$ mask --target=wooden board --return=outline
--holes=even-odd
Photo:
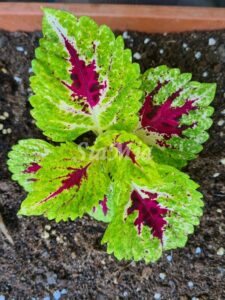
[[[92,17],[100,24],[106,24],[114,30],[133,30],[145,32],[153,32],[157,33],[170,32],[177,32],[199,30],[206,30],[225,29],[225,8],[211,8],[189,7],[162,6],[140,5],[120,5],[98,4],[64,4],[60,3],[56,4],[44,3],[18,3],[8,2],[6,3],[0,3],[0,28],[5,30],[14,31],[32,31],[41,29],[42,12],[41,7],[45,6],[68,10],[78,16],[87,15]]]

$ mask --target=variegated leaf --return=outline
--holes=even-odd
[[[202,214],[202,195],[195,189],[199,186],[189,179],[188,175],[181,172],[170,166],[156,164],[154,168],[143,170],[141,171],[136,168],[130,169],[130,176],[121,178],[118,178],[117,184],[115,184],[113,194],[115,206],[115,211],[111,222],[108,226],[102,241],[103,243],[107,243],[107,249],[108,253],[113,253],[119,259],[135,260],[136,261],[143,259],[147,262],[156,261],[161,255],[163,250],[168,250],[183,247],[186,243],[188,234],[194,233],[194,225],[199,225],[199,218]]]
[[[186,165],[187,161],[195,158],[197,153],[202,150],[202,145],[208,138],[208,133],[205,131],[211,126],[212,122],[210,118],[213,112],[213,108],[209,106],[215,95],[216,84],[200,83],[191,80],[191,73],[180,73],[179,69],[171,69],[165,66],[160,67],[149,69],[143,76],[143,89],[145,93],[144,103],[139,113],[139,125],[135,132],[140,137],[148,144],[154,146],[152,153],[154,157],[158,162],[172,165],[180,168]]]
[[[48,143],[42,140],[36,139],[29,139],[25,140],[20,140],[18,144],[13,146],[12,150],[9,154],[8,166],[10,171],[13,173],[12,178],[13,180],[18,181],[21,186],[23,186],[26,191],[31,191],[33,184],[36,180],[36,174],[39,169],[41,169],[42,165],[43,159],[53,151],[54,147]]]
[[[40,168],[36,174],[36,181],[33,183],[32,190],[22,204],[19,214],[26,215],[39,215],[43,214],[50,219],[56,219],[56,221],[71,219],[72,220],[88,212],[102,200],[108,191],[110,183],[107,167],[89,151],[72,143],[66,143],[54,148],[54,151],[43,160],[41,170]]]
[[[140,98],[143,93],[139,90],[140,84],[140,73],[138,64],[133,64],[131,60],[131,51],[124,48],[122,36],[116,38],[110,29],[105,25],[98,27],[93,20],[87,17],[77,18],[68,12],[50,9],[44,9],[43,32],[44,37],[40,41],[40,47],[35,50],[36,59],[32,62],[32,67],[35,74],[31,79],[31,86],[35,95],[31,96],[30,101],[33,107],[32,116],[37,120],[37,126],[43,130],[44,134],[56,141],[71,141],[86,132],[91,130],[98,134],[111,127],[127,129],[131,130],[135,127],[138,120],[137,112],[140,108]]]

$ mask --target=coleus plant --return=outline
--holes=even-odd
[[[191,80],[191,74],[163,66],[149,69],[142,76],[138,63],[132,63],[131,51],[124,48],[122,36],[115,37],[112,31],[106,26],[98,26],[91,18],[83,17],[77,18],[68,12],[44,8],[43,33],[32,64],[34,74],[30,79],[34,94],[29,98],[33,108],[31,112],[38,126],[48,138],[50,142],[34,139],[21,140],[9,154],[8,167],[13,174],[12,178],[20,183],[29,194],[20,207],[19,215],[43,215],[50,219],[58,221],[78,218],[87,213],[95,219],[109,223],[101,243],[107,243],[107,253],[113,253],[119,259],[128,259],[154,261],[161,257],[162,251],[185,246],[188,234],[193,233],[194,225],[198,225],[203,206],[202,195],[197,191],[198,185],[180,170],[201,151],[203,142],[209,137],[206,131],[212,124],[210,117],[214,109],[209,106],[215,95],[216,84],[200,83]],[[91,130],[97,137],[93,145],[84,147],[74,142],[77,138]]]

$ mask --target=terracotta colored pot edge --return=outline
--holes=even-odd
[[[100,24],[106,24],[114,30],[133,30],[145,32],[163,33],[166,32],[178,32],[200,30],[208,30],[225,29],[225,9],[221,8],[209,8],[187,7],[139,5],[123,5],[89,4],[64,4],[60,3],[56,4],[42,3],[9,3],[0,3],[0,28],[9,31],[32,31],[41,29],[41,20],[43,14],[41,8],[44,6],[67,10],[78,16],[87,15],[92,17]]]

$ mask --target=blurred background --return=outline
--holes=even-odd
[[[14,2],[51,2],[72,3],[100,3],[121,4],[143,4],[166,5],[170,5],[191,6],[221,7],[225,7],[225,0],[57,0],[41,1],[43,0],[35,1],[28,1],[24,0],[22,1],[18,1],[14,0]],[[0,0],[0,2],[11,2],[9,1],[2,1]]]

